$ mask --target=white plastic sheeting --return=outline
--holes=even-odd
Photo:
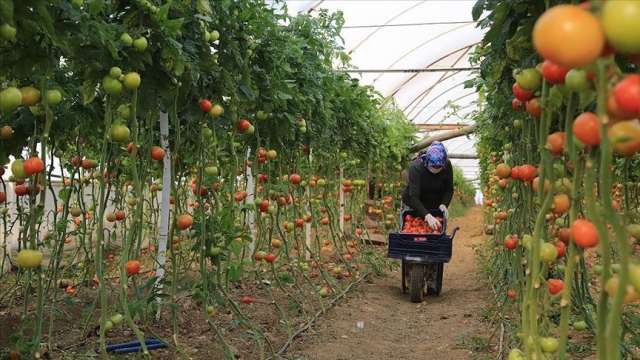
[[[478,96],[473,88],[465,89],[464,82],[475,77],[469,57],[484,35],[484,31],[476,26],[471,13],[475,0],[368,1],[354,0],[320,0],[312,1],[291,0],[285,1],[289,14],[307,13],[312,15],[320,9],[325,9],[331,12],[342,11],[345,22],[341,35],[344,40],[345,51],[351,56],[351,64],[361,72],[353,72],[352,76],[359,78],[363,84],[372,85],[385,97],[395,99],[396,103],[405,113],[408,119],[417,124],[435,125],[440,124],[472,124],[468,114],[478,108]],[[476,154],[474,135],[443,141],[449,152],[457,154]],[[453,163],[462,169],[469,181],[477,179],[479,171],[477,159],[452,159]],[[435,135],[443,131],[430,131],[428,135]]]

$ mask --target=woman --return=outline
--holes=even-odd
[[[448,218],[448,208],[453,196],[453,170],[451,162],[447,158],[446,150],[442,143],[438,141],[434,141],[427,150],[419,153],[413,160],[409,169],[407,183],[402,195],[402,200],[405,205],[416,212],[416,216],[422,217],[432,229],[436,230],[441,224],[434,216],[429,213],[427,209],[438,209],[443,212],[444,218]]]

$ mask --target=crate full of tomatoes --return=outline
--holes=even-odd
[[[446,226],[446,219],[444,219],[442,212],[438,210],[429,210],[429,213],[435,217],[439,221],[441,225],[435,230],[430,227],[424,219],[416,215],[415,211],[411,210],[406,210],[402,212],[401,219],[401,228],[399,233],[402,234],[414,235],[413,240],[416,241],[426,241],[430,239],[438,238],[445,232]]]
[[[442,223],[442,228],[435,231],[430,228],[413,210],[404,210],[401,215],[401,225],[398,232],[389,234],[388,255],[391,258],[406,260],[410,259],[414,260],[418,257],[421,261],[434,263],[441,262],[449,262],[452,255],[452,244],[453,236],[446,236],[446,222],[441,211],[437,210],[427,210]]]
[[[403,224],[400,233],[409,234],[441,234],[443,231],[443,226],[441,225],[435,230],[430,227],[424,219],[420,218],[410,214],[406,214],[403,219]],[[443,218],[439,216],[434,216],[442,225]]]

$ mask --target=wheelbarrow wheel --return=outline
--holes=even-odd
[[[423,302],[425,293],[425,286],[426,284],[424,276],[425,276],[424,265],[422,264],[412,264],[410,268],[410,298],[411,302],[415,303],[419,303]]]

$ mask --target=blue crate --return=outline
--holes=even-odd
[[[411,234],[398,232],[389,234],[388,251],[388,257],[398,259],[409,261],[416,261],[424,263],[447,263],[451,260],[452,254],[452,243],[454,234],[446,235],[446,219],[443,218],[443,232],[440,234]],[[406,210],[402,212],[401,229],[404,222],[404,216],[408,214],[415,215],[415,211],[411,210]],[[434,216],[443,216],[442,212],[438,210],[428,210]]]

